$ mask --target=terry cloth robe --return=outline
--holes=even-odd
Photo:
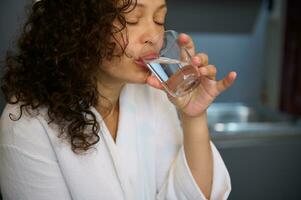
[[[120,111],[116,143],[112,138],[102,118],[95,108],[91,106],[91,111],[95,114],[100,125],[100,141],[91,149],[87,153],[80,155],[74,153],[68,141],[57,137],[58,129],[54,123],[48,123],[46,108],[39,108],[39,114],[32,117],[24,112],[21,118],[17,121],[12,121],[9,117],[10,112],[17,117],[19,113],[19,106],[8,104],[2,114],[0,126],[0,183],[2,195],[4,200],[129,200],[203,200],[205,196],[195,182],[186,160],[183,145],[182,128],[175,108],[168,100],[164,92],[144,85],[132,84],[127,84],[122,90],[120,98]],[[211,199],[216,200],[227,199],[231,189],[230,177],[223,161],[219,153],[211,141],[213,161],[213,181]]]

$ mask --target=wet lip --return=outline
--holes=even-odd
[[[158,57],[158,54],[153,52],[148,53],[147,55],[143,56],[138,59],[135,60],[135,63],[141,67],[143,67],[145,69],[149,70],[146,64],[143,60],[150,60],[154,59]]]
[[[152,60],[158,58],[158,54],[156,53],[150,53],[146,55],[141,57],[140,58],[135,60],[136,63],[140,65],[144,65],[144,66],[146,65],[144,61],[142,60]]]
[[[150,53],[149,53],[141,58],[145,59],[143,60],[150,60],[158,58],[158,53],[152,52]]]
[[[135,60],[135,63],[146,70],[149,70],[147,66],[142,59],[137,59],[139,60]]]
[[[142,59],[137,59],[139,60],[135,60],[135,63],[141,66],[146,66],[146,65]]]

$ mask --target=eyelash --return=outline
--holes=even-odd
[[[129,25],[137,25],[139,23],[137,22],[125,22]]]
[[[156,24],[160,26],[164,26],[164,23],[155,22]]]
[[[129,25],[137,25],[139,23],[137,22],[125,22]],[[156,24],[160,26],[164,26],[164,23],[155,22]]]

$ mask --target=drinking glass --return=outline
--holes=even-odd
[[[190,92],[199,85],[200,81],[199,77],[199,73],[196,66],[191,64],[191,56],[187,49],[179,45],[178,38],[178,32],[171,30],[169,30],[156,36],[150,40],[146,42],[145,46],[143,46],[140,56],[142,60],[147,66],[150,70],[159,80],[162,84],[164,88],[171,96],[176,97],[180,97]]]

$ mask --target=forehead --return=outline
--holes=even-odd
[[[166,1],[164,0],[137,0],[137,5],[138,9],[140,7],[144,7],[157,8],[161,6],[166,4]]]

